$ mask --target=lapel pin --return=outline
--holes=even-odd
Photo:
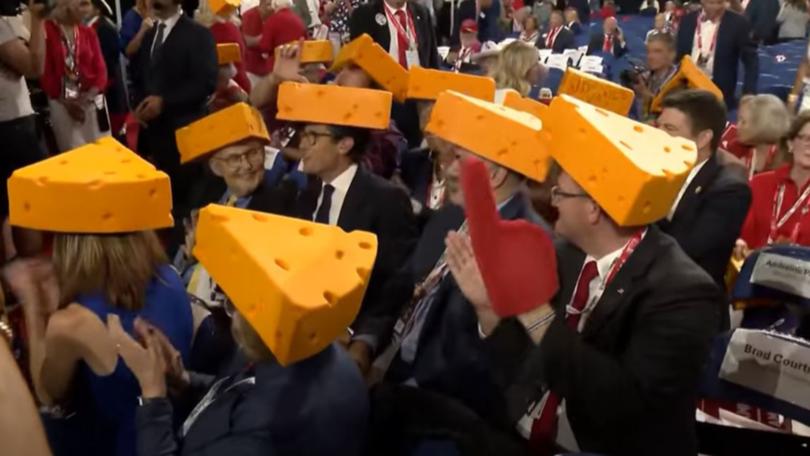
[[[623,295],[624,291],[624,289],[623,288],[619,288],[618,290],[617,288],[617,292],[619,295]]]
[[[701,193],[702,189],[702,186],[698,186],[695,190],[695,194],[697,194]]]
[[[377,13],[375,17],[375,21],[381,26],[385,26],[387,24],[387,20],[385,16],[381,13]]]

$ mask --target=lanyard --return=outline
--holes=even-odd
[[[753,177],[756,172],[756,166],[755,159],[756,149],[752,147],[750,150],[750,154],[746,154],[744,161],[747,168],[749,172],[749,180],[753,178]],[[763,169],[768,169],[773,161],[775,157],[777,151],[775,145],[769,148],[763,164]]]
[[[561,30],[561,27],[556,27],[555,29],[550,32],[549,33],[546,40],[546,48],[552,48],[557,36]]]
[[[706,20],[705,14],[701,14],[698,19],[698,24],[696,28],[696,37],[699,55],[702,57],[703,53],[702,32],[702,25]],[[718,19],[715,29],[713,38],[709,48],[707,57],[713,54],[715,49],[719,30],[720,26],[720,22]]]
[[[777,231],[784,226],[789,219],[793,216],[796,210],[805,203],[810,195],[810,186],[807,186],[797,200],[785,213],[781,218],[778,217],[782,207],[785,189],[785,185],[783,182],[775,195],[771,220],[770,232],[768,240],[768,244],[773,243],[776,239]],[[795,243],[798,237],[798,231],[801,224],[801,220],[799,220],[794,227],[791,233],[791,241]],[[802,212],[803,214],[807,212],[807,206]]]
[[[405,40],[408,44],[408,49],[413,49],[418,46],[413,19],[410,10],[406,10],[405,13],[407,19],[406,21],[407,31],[395,16],[394,12],[391,9],[384,1],[383,3],[384,9],[389,22],[393,24],[399,36]]]
[[[72,42],[68,39],[66,30],[61,26],[60,26],[63,44],[65,48],[66,55],[65,56],[65,65],[70,77],[78,79],[79,75],[78,66],[78,55],[79,51],[78,32],[78,26],[74,26],[73,33],[73,38]]]
[[[641,241],[647,233],[647,229],[645,228],[636,232],[627,242],[623,248],[618,258],[614,260],[608,273],[601,282],[599,288],[600,292],[603,292],[638,246]],[[593,296],[589,296],[589,303],[581,310],[575,309],[570,301],[566,308],[566,320],[570,315],[582,314],[586,314],[590,312],[596,304],[598,300]],[[576,295],[577,289],[574,289],[571,300]],[[576,286],[583,285],[588,286],[588,284],[579,284]]]

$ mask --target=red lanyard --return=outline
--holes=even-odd
[[[605,34],[605,37],[603,45],[603,51],[609,52],[611,53],[613,52],[612,45],[612,36],[609,34]]]
[[[393,24],[397,32],[409,45],[409,49],[415,49],[418,45],[413,19],[410,10],[405,10],[407,30],[406,30],[395,16],[394,12],[391,9],[384,1],[383,3],[384,9],[389,22]]]
[[[77,80],[79,76],[79,68],[78,64],[79,52],[79,41],[78,25],[74,26],[72,44],[67,37],[67,33],[63,27],[59,25],[61,33],[63,45],[65,50],[65,66],[68,73]]]
[[[798,208],[804,204],[810,195],[810,186],[807,186],[797,200],[785,213],[780,219],[779,216],[783,201],[786,184],[782,183],[774,196],[774,200],[768,242],[770,244],[776,241],[777,231],[785,225],[788,220],[792,217]],[[796,224],[791,232],[790,240],[794,243],[798,240],[798,233],[801,223],[801,218]],[[810,207],[806,207],[802,210],[802,214],[806,214]]]
[[[549,33],[546,40],[546,48],[552,48],[552,47],[557,36],[561,30],[562,27],[556,27],[555,29],[550,32]]]
[[[706,20],[705,14],[701,14],[698,18],[698,23],[696,29],[696,37],[699,55],[700,53],[701,57],[703,53],[702,46],[703,48],[702,39],[702,25]],[[708,51],[709,55],[713,54],[715,49],[719,30],[720,26],[720,20],[718,20],[715,29],[713,38]]]

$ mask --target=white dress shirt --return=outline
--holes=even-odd
[[[719,18],[716,22],[710,20],[700,21],[699,15],[695,35],[693,41],[693,46],[691,56],[693,61],[697,64],[701,54],[701,49],[703,50],[703,54],[708,56],[708,60],[704,66],[697,65],[710,77],[714,76],[713,75],[716,47],[712,50],[712,44],[714,40],[716,32],[720,22]],[[700,32],[700,46],[698,40],[698,29]]]
[[[407,2],[400,8],[395,9],[386,4],[383,8],[387,8],[391,11],[393,20],[399,20],[396,16],[398,11],[402,11],[405,13],[406,21],[406,25],[405,30],[410,41],[416,50],[416,30],[410,30],[410,24],[409,13],[407,9]],[[388,53],[393,57],[395,61],[399,62],[399,57],[398,34],[397,29],[390,19],[387,19],[387,23],[390,36]],[[418,65],[418,52],[415,56],[417,61],[415,64]],[[414,19],[414,27],[415,25],[415,17]]]
[[[160,24],[164,24],[163,40],[161,44],[165,43],[166,40],[176,24],[179,20],[183,13],[181,9],[177,9],[179,10],[172,16],[166,19],[159,20],[154,24],[155,30],[155,40],[153,40],[152,46],[149,52],[154,52],[155,44],[156,46],[157,38],[158,28]]]
[[[703,160],[692,168],[689,173],[673,204],[667,217],[667,219],[671,221],[684,194],[692,181],[705,164],[707,160]]]
[[[329,214],[329,225],[336,225],[338,221],[347,193],[352,182],[357,173],[358,165],[353,164],[342,173],[330,182],[328,182],[334,189]],[[317,214],[318,210],[321,206],[323,199],[323,187],[324,183],[320,194],[318,198],[315,214]]]

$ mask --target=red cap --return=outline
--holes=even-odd
[[[462,32],[477,32],[478,30],[477,22],[475,20],[471,19],[466,19],[461,23],[460,30]]]

